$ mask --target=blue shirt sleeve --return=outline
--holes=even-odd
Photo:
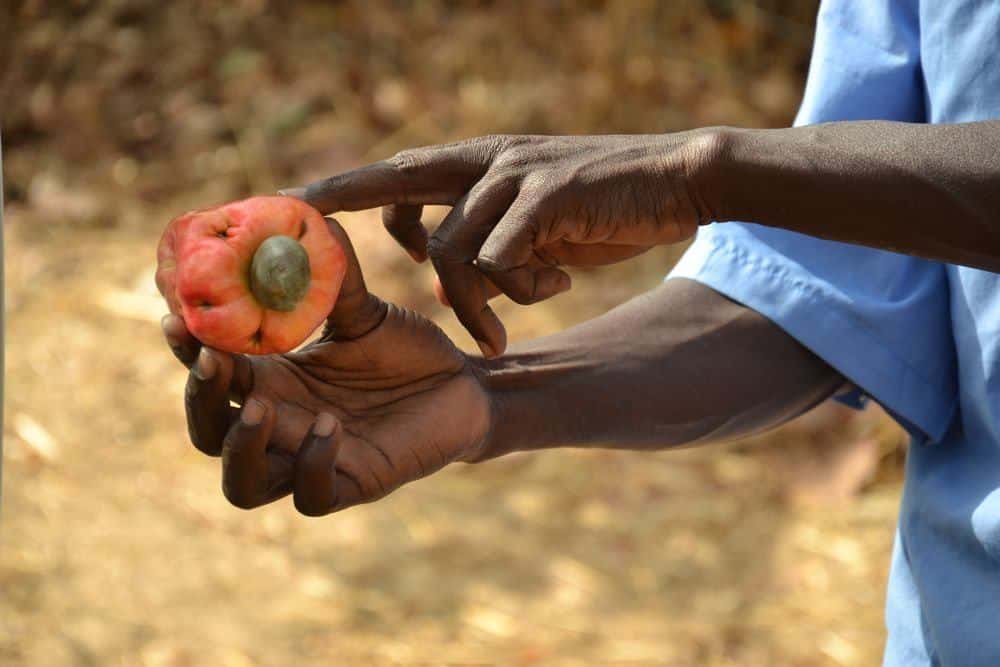
[[[668,278],[683,277],[697,280],[768,317],[886,408],[917,438],[936,441],[944,437],[955,415],[957,399],[955,351],[950,328],[948,280],[944,266],[936,262],[819,239],[749,223],[728,223],[705,226]],[[829,0],[822,5],[805,96],[795,123],[801,125],[840,120],[878,119],[923,122],[925,118],[915,2]]]

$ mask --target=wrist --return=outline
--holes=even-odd
[[[717,178],[722,195],[717,221],[739,220],[772,226],[787,208],[789,202],[802,195],[809,183],[796,178],[804,161],[796,153],[794,142],[787,141],[789,129],[754,129],[726,128],[720,143],[717,170]]]
[[[462,458],[467,462],[480,462],[495,458],[512,452],[539,449],[566,442],[569,438],[566,434],[560,435],[559,411],[553,411],[549,405],[552,400],[551,392],[547,390],[548,381],[560,371],[546,366],[545,354],[515,351],[496,359],[485,359],[481,357],[470,357],[469,362],[486,395],[489,412],[489,424],[485,437]]]
[[[699,225],[725,221],[746,219],[747,203],[743,201],[745,193],[753,191],[746,181],[748,175],[746,169],[741,168],[738,162],[746,153],[745,146],[753,131],[730,127],[709,127],[693,131],[685,146],[685,175],[693,205],[698,212]]]
[[[508,365],[504,358],[490,360],[479,356],[468,356],[468,365],[477,379],[485,395],[488,413],[488,422],[486,432],[478,442],[472,444],[461,460],[468,463],[477,463],[492,459],[515,450],[518,439],[517,426],[520,422],[511,405],[511,388],[504,386],[504,367]]]

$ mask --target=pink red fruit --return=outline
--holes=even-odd
[[[254,197],[218,207],[189,212],[171,221],[165,231],[158,247],[157,285],[172,312],[181,316],[192,334],[205,344],[223,351],[259,354],[287,352],[301,343],[324,321],[334,305],[346,271],[346,260],[343,248],[329,230],[324,217],[307,204],[292,197]]]

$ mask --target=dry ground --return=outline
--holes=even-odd
[[[219,467],[187,444],[181,402],[183,373],[162,343],[155,323],[163,309],[151,282],[156,235],[170,216],[187,208],[295,182],[388,153],[401,146],[494,131],[662,131],[716,122],[755,125],[788,123],[801,81],[811,16],[795,3],[548,3],[535,14],[497,5],[305,3],[280,12],[264,1],[222,4],[110,2],[62,13],[21,13],[21,70],[5,74],[17,101],[5,109],[7,340],[3,507],[0,537],[0,663],[15,665],[106,665],[473,664],[870,665],[878,662],[884,638],[881,609],[899,491],[897,433],[877,415],[851,420],[833,408],[749,444],[653,454],[562,450],[449,469],[375,504],[316,521],[297,516],[287,502],[248,513],[228,506],[219,490]],[[657,283],[681,250],[664,248],[622,267],[575,275],[575,290],[541,307],[500,307],[514,339],[550,332],[596,314]],[[428,313],[467,348],[469,340],[429,295],[430,269],[413,266],[383,233],[373,213],[343,217],[375,292]]]

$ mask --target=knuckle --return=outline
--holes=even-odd
[[[517,189],[517,177],[509,172],[504,171],[500,172],[491,172],[470,191],[464,204],[462,212],[466,218],[481,219],[484,205],[489,210],[496,209],[498,204],[508,203],[515,197]],[[477,210],[480,214],[476,215]]]
[[[501,140],[500,144],[505,152],[518,151],[523,155],[534,154],[538,146],[544,143],[544,138],[537,135],[523,134],[513,134],[511,135],[500,135]]]
[[[386,229],[391,231],[400,227],[401,225],[400,217],[394,206],[385,206],[382,211],[382,224]]]
[[[434,261],[447,261],[454,256],[454,250],[452,245],[448,239],[444,238],[441,233],[436,232],[427,240],[427,255]]]
[[[494,162],[495,166],[516,175],[527,165],[532,161],[532,155],[530,151],[524,149],[517,145],[515,145],[502,151],[498,156]]]
[[[429,257],[433,260],[437,260],[442,258],[444,251],[444,242],[436,232],[429,237],[427,244],[427,252]]]
[[[489,134],[483,135],[472,140],[472,144],[477,144],[483,146],[494,146],[499,145],[502,141],[502,135],[493,133]]]
[[[534,170],[527,174],[522,179],[522,190],[532,193],[536,196],[542,196],[553,182],[553,178],[551,174],[546,171],[538,170]]]
[[[481,163],[490,163],[495,156],[499,154],[508,143],[508,136],[500,134],[488,134],[469,138],[440,146],[444,148],[458,148],[469,158]]]
[[[475,138],[466,142],[463,146],[466,152],[466,157],[472,162],[476,164],[487,165],[491,165],[496,159],[502,153],[507,142],[507,138],[503,135],[492,134]]]
[[[321,196],[340,191],[350,182],[350,176],[345,173],[331,176],[311,184],[307,186],[306,193],[307,198],[315,196]]]
[[[489,134],[479,138],[478,142],[489,154],[496,155],[500,153],[510,143],[511,139],[510,135],[498,134]]]
[[[489,176],[491,182],[495,187],[504,189],[506,191],[516,191],[519,187],[521,183],[521,174],[519,169],[515,166],[511,164],[506,164],[501,162],[495,165],[491,170]]]
[[[414,149],[406,149],[398,152],[386,161],[398,171],[404,174],[411,174],[419,170],[428,163],[427,154],[427,150],[420,148]]]
[[[504,224],[508,227],[520,244],[527,238],[533,239],[537,238],[541,230],[541,213],[546,201],[545,195],[528,194],[525,200],[518,202],[510,208],[504,218]]]

